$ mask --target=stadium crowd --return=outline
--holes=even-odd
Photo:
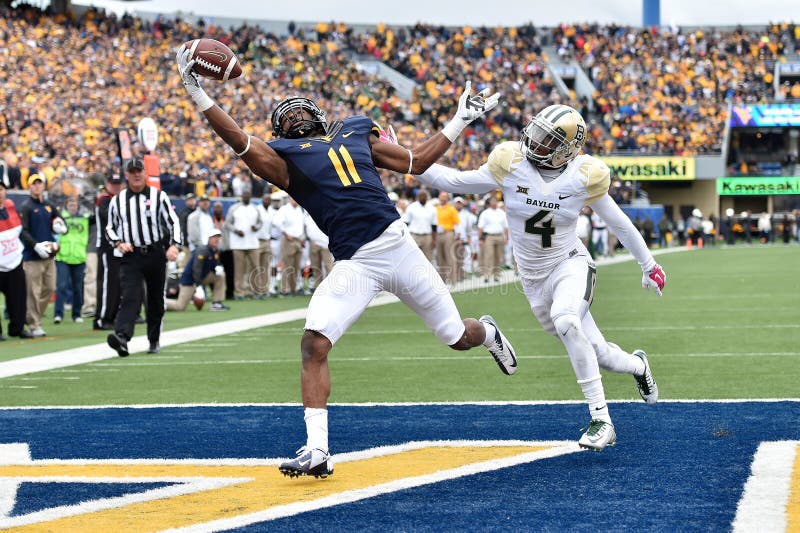
[[[0,147],[12,188],[27,188],[27,176],[38,171],[52,184],[59,178],[109,174],[119,168],[115,129],[132,129],[142,117],[151,117],[161,126],[159,152],[163,188],[172,195],[207,192],[211,196],[239,196],[248,171],[203,128],[195,127],[200,117],[181,97],[171,58],[176,44],[204,34],[226,42],[242,59],[246,79],[221,86],[208,80],[205,85],[222,105],[247,109],[247,129],[262,138],[271,138],[268,117],[274,103],[295,92],[314,98],[332,119],[362,112],[382,124],[396,124],[400,141],[410,145],[439,127],[452,112],[457,93],[468,78],[503,91],[503,104],[489,119],[464,133],[442,163],[467,168],[482,160],[497,141],[514,138],[530,116],[550,103],[568,103],[582,112],[589,126],[587,153],[606,153],[621,149],[680,154],[719,151],[728,102],[759,102],[769,96],[773,63],[800,46],[800,29],[792,24],[775,25],[760,30],[666,32],[611,26],[565,25],[545,31],[530,24],[514,28],[449,28],[437,26],[389,27],[381,25],[360,34],[342,23],[320,23],[314,31],[294,29],[290,35],[274,35],[251,25],[227,29],[162,17],[153,22],[89,10],[77,21],[20,3],[16,8],[2,7],[0,70]],[[564,58],[575,57],[594,81],[596,113],[589,113],[589,102],[559,92],[549,74],[543,45],[553,43]],[[353,53],[378,58],[418,83],[415,95],[407,101],[399,97],[392,86],[359,68]],[[410,177],[384,173],[387,187],[408,199],[416,185]]]
[[[400,143],[413,146],[445,123],[466,80],[503,92],[502,103],[487,119],[469,127],[442,159],[444,165],[474,169],[499,141],[516,138],[530,116],[551,103],[568,103],[580,111],[588,126],[587,153],[603,154],[621,150],[682,155],[719,151],[729,103],[762,102],[771,96],[773,64],[787,52],[800,51],[800,26],[780,24],[761,29],[662,31],[598,25],[564,25],[547,31],[529,24],[514,28],[450,28],[420,24],[410,27],[378,26],[362,33],[340,23],[319,23],[314,30],[299,30],[291,24],[288,35],[274,35],[251,25],[228,29],[163,17],[151,22],[129,16],[118,17],[90,9],[78,21],[23,4],[13,8],[5,4],[0,9],[0,172],[4,189],[30,189],[35,181],[49,189],[53,216],[61,216],[74,228],[93,223],[95,189],[119,179],[121,165],[116,130],[132,131],[139,119],[150,116],[159,126],[160,187],[188,205],[181,214],[184,252],[176,267],[182,268],[213,233],[219,233],[219,265],[199,270],[210,284],[213,272],[225,274],[227,300],[309,293],[331,267],[326,239],[308,218],[296,213],[288,196],[251,177],[247,168],[219,143],[184,94],[173,63],[175,45],[204,34],[226,42],[242,60],[245,78],[222,86],[206,79],[205,86],[223,108],[236,108],[250,133],[266,140],[272,137],[268,118],[275,103],[290,95],[301,94],[316,100],[332,119],[363,113],[382,125],[395,125]],[[422,213],[435,223],[418,225],[419,242],[450,284],[473,272],[488,280],[512,265],[501,196],[453,198],[422,189],[414,176],[382,171],[387,191],[410,228],[416,224],[412,213]],[[58,281],[52,273],[44,282],[49,295],[58,287],[55,321],[60,322],[71,301],[73,321],[95,313],[97,296],[92,293],[97,255],[87,231],[86,253],[33,256],[35,243],[60,239],[53,234],[26,243],[28,259],[58,262]],[[592,103],[558,91],[548,69],[547,45],[555,45],[562,60],[577,59],[597,87]],[[719,224],[713,216],[701,221],[643,221],[639,226],[648,243],[669,234],[674,242],[685,242],[692,223],[712,224],[701,233],[729,239],[735,224],[729,216]],[[359,67],[358,55],[379,59],[418,84],[412,99],[404,100],[391,85]],[[600,239],[606,225],[589,212],[583,225],[591,250],[613,255],[615,238]],[[638,194],[634,184],[613,179],[610,194],[619,203],[628,203]],[[28,321],[27,335],[44,335],[40,316]],[[780,87],[786,98],[800,96],[800,83]],[[192,279],[172,274],[173,293]],[[87,282],[82,292],[76,274],[85,262]],[[226,213],[219,198],[240,198]],[[749,241],[749,214],[739,232]],[[67,205],[76,196],[83,198],[83,206]],[[21,334],[18,319],[11,334]],[[494,242],[488,254],[486,240]]]
[[[719,152],[727,119],[727,108],[730,103],[760,103],[772,96],[774,62],[782,60],[786,51],[796,53],[800,48],[800,26],[792,24],[775,24],[757,31],[738,28],[732,31],[711,30],[673,31],[644,30],[627,27],[587,25],[563,25],[552,32],[561,57],[577,59],[589,75],[597,89],[594,100],[602,116],[602,123],[611,133],[605,141],[605,152],[617,149],[652,153],[686,155],[707,152]],[[786,97],[800,92],[800,82],[794,87],[786,86],[781,89]]]

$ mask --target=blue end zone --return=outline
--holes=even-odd
[[[800,402],[763,402],[751,403],[662,403],[652,407],[640,403],[610,404],[618,434],[618,445],[601,453],[583,452],[407,490],[241,529],[249,531],[270,530],[465,530],[619,530],[623,529],[672,530],[728,530],[756,449],[761,441],[800,440]],[[1,442],[28,442],[34,459],[183,458],[287,457],[306,440],[301,407],[202,407],[186,408],[58,410],[0,410]],[[330,408],[330,444],[334,453],[418,440],[463,439],[577,440],[588,419],[585,405],[570,404],[491,406],[478,405],[335,407]]]

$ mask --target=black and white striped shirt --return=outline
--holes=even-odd
[[[109,241],[113,243],[120,242],[130,243],[135,247],[143,247],[163,243],[181,245],[181,232],[179,219],[173,208],[166,193],[157,189],[147,186],[139,193],[134,193],[128,189],[123,190],[111,200],[108,213],[108,220],[105,230]]]

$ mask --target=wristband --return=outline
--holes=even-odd
[[[407,149],[407,151],[409,155],[410,160],[409,161],[409,165],[408,169],[407,174],[411,174],[413,162],[413,154],[411,150]]]
[[[238,153],[234,150],[235,154],[237,157],[241,157],[246,154],[249,150],[251,146],[251,137],[252,136],[248,135],[247,142],[246,146],[243,151]]]
[[[449,139],[452,144],[455,140],[466,127],[467,123],[461,118],[456,116],[450,121],[449,121],[441,131],[442,134]]]
[[[214,102],[199,86],[195,92],[194,90],[191,96],[199,108],[202,113],[214,106]]]

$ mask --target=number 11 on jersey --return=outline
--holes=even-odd
[[[327,154],[333,165],[341,182],[345,186],[349,186],[355,183],[359,183],[362,181],[359,176],[351,156],[345,146],[339,146],[339,152],[341,159],[337,154],[333,147],[329,148]],[[343,166],[342,161],[343,160],[347,170],[346,172]]]

